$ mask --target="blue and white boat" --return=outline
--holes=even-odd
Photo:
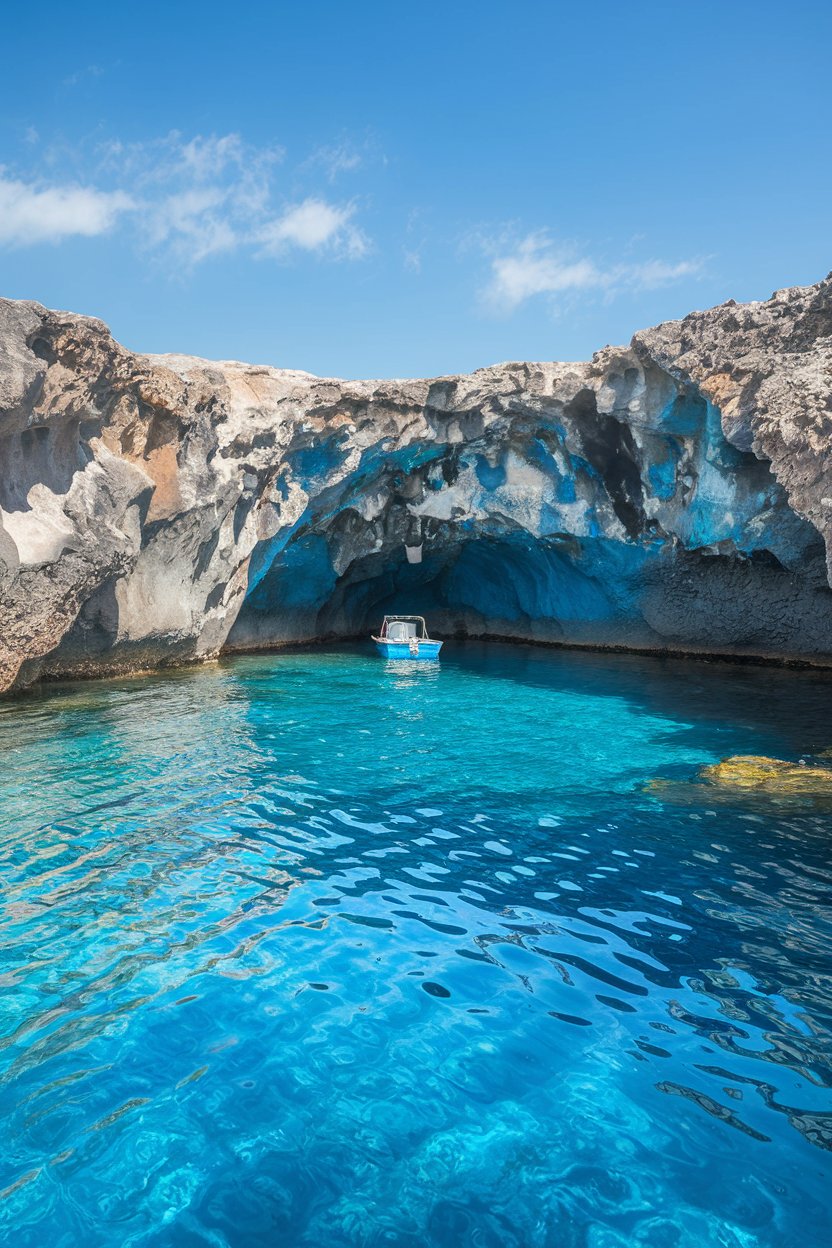
[[[380,654],[387,659],[424,660],[434,660],[438,658],[443,642],[429,638],[424,618],[420,616],[410,615],[386,615],[378,636],[372,638]]]

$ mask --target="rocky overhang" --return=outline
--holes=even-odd
[[[0,299],[0,691],[24,686],[41,677],[100,675],[208,659],[223,652],[366,634],[385,610],[421,611],[438,634],[832,663],[832,276],[814,286],[781,290],[764,302],[725,305],[635,334],[630,347],[606,347],[586,363],[505,363],[466,375],[423,380],[345,381],[265,366],[133,353],[118,344],[100,320]]]

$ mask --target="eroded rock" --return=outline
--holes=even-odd
[[[97,674],[207,658],[221,651],[361,633],[386,609],[424,610],[435,631],[645,649],[832,660],[832,596],[826,567],[832,534],[832,339],[832,281],[779,293],[766,303],[724,306],[637,334],[630,348],[606,348],[586,364],[512,363],[434,380],[345,382],[278,368],[127,352],[98,320],[0,300],[0,689],[28,683],[40,674]],[[421,547],[421,562],[408,563],[405,547]]]

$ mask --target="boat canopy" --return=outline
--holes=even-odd
[[[384,619],[380,636],[390,641],[408,641],[413,638],[420,639],[427,639],[427,631],[424,618],[420,616],[408,615],[386,615]]]

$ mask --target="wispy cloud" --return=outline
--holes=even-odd
[[[625,271],[629,277],[629,285],[646,289],[653,289],[679,280],[686,277],[696,277],[702,273],[705,262],[703,257],[672,263],[654,260],[625,267]]]
[[[545,230],[527,234],[510,246],[503,240],[479,239],[484,250],[490,255],[491,275],[483,293],[484,304],[495,310],[510,313],[529,299],[539,295],[554,298],[567,292],[594,291],[610,296],[623,289],[653,289],[701,273],[704,261],[700,258],[671,262],[653,259],[643,262],[604,264],[577,253],[575,249],[557,243]]]
[[[346,141],[335,145],[321,147],[314,151],[305,163],[307,167],[312,168],[318,167],[322,168],[330,182],[334,182],[341,174],[355,172],[363,165],[365,156],[357,149]]]
[[[129,195],[121,191],[103,191],[88,187],[69,185],[48,186],[7,177],[0,168],[0,245],[25,246],[40,243],[56,243],[72,236],[94,237],[109,232],[122,214],[134,208],[135,204]]]
[[[274,170],[285,158],[285,150],[277,144],[260,147],[248,143],[237,133],[188,137],[173,129],[165,135],[144,141],[128,143],[112,140],[99,144],[96,150],[96,157],[101,170],[123,179],[129,178],[133,184],[143,188],[219,184],[229,189],[234,185],[254,186],[264,191]]]
[[[422,268],[422,253],[427,240],[427,236],[424,224],[424,211],[419,208],[413,208],[408,215],[405,228],[406,240],[402,253],[404,268],[410,272],[416,274],[420,273]]]
[[[258,148],[248,144],[237,134],[198,136],[187,139],[176,131],[150,142],[126,145],[110,143],[101,150],[102,163],[112,175],[133,185],[142,206],[138,220],[140,241],[148,251],[175,259],[179,266],[191,267],[210,257],[253,244],[257,230],[270,211],[274,174],[285,155],[279,146]]]
[[[70,88],[77,86],[85,80],[92,80],[102,76],[105,72],[103,68],[95,64],[91,64],[79,69],[62,79],[62,86]]]
[[[279,256],[292,246],[315,252],[334,250],[352,259],[358,259],[365,255],[369,247],[368,238],[351,222],[355,212],[354,204],[335,205],[318,198],[309,198],[300,203],[290,206],[279,216],[262,227],[259,238],[266,253]]]
[[[80,234],[91,236],[111,231],[124,217],[136,246],[150,256],[175,264],[177,273],[224,253],[246,251],[253,259],[285,259],[293,252],[313,253],[331,259],[359,259],[370,251],[370,241],[357,223],[358,205],[318,193],[291,200],[280,194],[279,173],[285,154],[279,146],[254,147],[236,133],[188,137],[176,132],[135,144],[111,140],[86,153],[89,176],[82,185],[54,177],[49,185],[0,169],[0,245],[30,245]]]
[[[345,137],[337,142],[316,148],[300,166],[301,170],[314,172],[321,170],[329,182],[334,182],[344,175],[352,174],[371,165],[387,165],[387,160],[376,137],[370,132],[361,137]]]
[[[153,250],[165,247],[176,253],[181,260],[191,264],[196,264],[212,255],[232,250],[237,246],[239,240],[232,206],[227,193],[212,187],[194,187],[165,196],[160,204],[143,204],[143,229],[147,245]]]

